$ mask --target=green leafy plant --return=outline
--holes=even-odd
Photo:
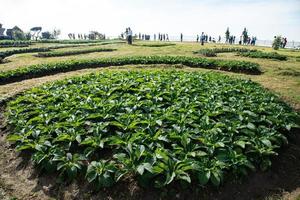
[[[178,182],[185,184],[212,184],[218,187],[229,176],[233,175],[238,177],[247,175],[248,171],[257,169],[266,170],[271,164],[271,158],[277,155],[277,150],[288,141],[284,134],[299,125],[299,115],[277,97],[256,83],[248,80],[237,79],[218,73],[187,72],[171,70],[144,71],[105,72],[76,77],[41,86],[25,92],[8,103],[6,115],[10,133],[7,139],[14,143],[17,150],[31,152],[31,157],[36,166],[47,172],[55,170],[64,178],[74,179],[79,175],[85,175],[86,179],[98,188],[110,186],[124,177],[132,177],[145,187],[151,185],[162,187]],[[137,59],[129,61],[141,62]]]

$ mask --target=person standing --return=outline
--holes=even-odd
[[[156,41],[156,34],[154,34],[154,41]]]
[[[130,26],[127,30],[128,42],[129,45],[132,45],[132,29],[131,31]]]
[[[201,44],[203,47],[204,44],[205,36],[203,31],[200,37]]]
[[[169,36],[170,35],[166,34],[166,40],[169,41]]]
[[[219,34],[218,43],[222,42],[221,41],[221,36]]]
[[[199,35],[197,35],[196,43],[197,42],[198,44],[199,40]]]
[[[183,34],[181,32],[180,37],[180,41],[183,42]]]

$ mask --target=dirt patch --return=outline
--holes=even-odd
[[[71,183],[58,181],[57,174],[42,174],[39,170],[34,167],[30,161],[30,153],[17,153],[12,146],[5,140],[8,133],[7,127],[5,126],[4,109],[3,105],[0,110],[0,199],[8,200],[14,198],[28,200],[60,199],[64,200],[99,199],[107,200],[122,199],[143,199],[147,200],[158,199],[180,199],[229,200],[235,200],[270,199],[268,200],[283,199],[290,200],[299,198],[300,192],[300,133],[299,129],[288,135],[290,143],[288,146],[284,146],[280,151],[278,156],[273,159],[272,166],[269,170],[265,172],[258,171],[250,174],[242,180],[232,180],[225,183],[219,188],[215,188],[211,186],[205,187],[194,185],[190,187],[185,187],[181,185],[172,185],[164,189],[155,189],[151,186],[147,189],[140,187],[133,177],[128,177],[123,181],[110,188],[95,192],[92,187],[80,178],[76,181]]]

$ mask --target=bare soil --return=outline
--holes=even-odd
[[[288,135],[289,145],[282,147],[279,152],[279,156],[273,158],[272,167],[266,172],[259,171],[253,172],[242,180],[233,179],[226,182],[219,188],[215,188],[211,186],[203,187],[194,185],[190,187],[186,187],[176,184],[164,189],[156,189],[150,186],[146,189],[140,186],[132,177],[128,177],[123,181],[110,188],[97,191],[93,190],[92,186],[83,181],[82,177],[73,183],[59,181],[56,174],[44,174],[34,167],[30,161],[30,153],[21,153],[15,152],[14,147],[6,141],[6,136],[10,133],[5,125],[4,110],[4,105],[0,109],[0,199],[7,200],[15,199],[34,200],[56,199],[67,200],[100,199],[107,200],[132,199],[136,200],[141,199],[145,200],[162,199],[186,199],[191,200],[195,199],[214,200],[249,200],[264,199],[273,200],[278,199],[293,200],[300,199],[300,130],[294,130]]]

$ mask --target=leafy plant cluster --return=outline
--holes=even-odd
[[[222,53],[237,52],[253,52],[258,51],[254,49],[242,48],[213,48],[211,49],[202,49],[198,51],[193,52],[196,54],[201,54],[207,57],[216,57],[218,53]]]
[[[55,51],[39,53],[38,52],[37,57],[55,57],[66,56],[73,55],[84,54],[96,52],[109,52],[114,51],[117,49],[105,48],[94,48],[90,49],[83,49],[67,51]]]
[[[255,52],[242,52],[238,53],[238,55],[246,57],[255,58],[274,59],[277,60],[287,60],[287,56],[280,54],[279,54],[276,52],[267,52],[257,51]]]
[[[243,61],[237,61],[219,60],[203,58],[192,57],[178,56],[133,56],[131,57],[108,58],[104,58],[85,60],[72,60],[54,63],[34,65],[26,67],[22,67],[17,69],[8,71],[4,71],[0,73],[0,85],[3,84],[35,77],[41,77],[41,76],[60,72],[64,72],[87,68],[92,68],[112,66],[118,66],[132,64],[180,64],[192,67],[197,67],[202,68],[223,70],[227,71],[248,73],[253,74],[257,74],[261,73],[259,65],[255,63]]]
[[[31,159],[39,167],[47,172],[57,171],[62,178],[74,179],[78,176],[85,176],[86,180],[98,188],[111,186],[127,175],[137,179],[141,185],[161,187],[177,182],[184,184],[194,183],[203,185],[207,184],[220,185],[226,177],[233,175],[238,176],[246,175],[248,171],[257,168],[265,169],[271,165],[270,157],[277,155],[276,149],[288,141],[282,133],[296,125],[299,116],[275,96],[249,80],[240,80],[216,73],[183,72],[166,70],[164,71],[147,71],[109,72],[74,78],[49,84],[26,92],[8,104],[7,119],[12,131],[7,139],[15,143],[17,150],[31,152]]]

